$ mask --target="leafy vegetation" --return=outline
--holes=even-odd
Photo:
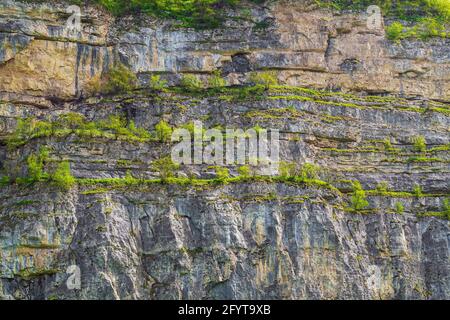
[[[365,209],[369,204],[367,200],[366,199],[366,194],[359,181],[354,181],[353,184],[353,193],[350,200],[351,204],[351,208],[356,211],[359,211]]]
[[[70,165],[68,161],[64,161],[60,163],[59,163],[56,169],[53,174],[50,175],[50,180],[53,184],[61,189],[65,190],[69,190],[76,182],[76,179],[72,176],[70,168]]]
[[[402,214],[404,211],[404,207],[403,203],[399,202],[396,202],[395,205],[394,209],[395,213],[400,214]]]
[[[186,74],[182,76],[180,83],[182,87],[189,91],[191,91],[195,92],[203,88],[203,82],[194,75],[190,74]]]
[[[118,65],[110,69],[106,75],[106,79],[105,92],[108,93],[128,93],[132,91],[137,85],[138,81],[135,74],[124,65],[119,63]]]
[[[28,179],[27,177],[28,182],[37,182],[47,178],[48,176],[44,171],[44,164],[48,157],[49,152],[47,148],[41,147],[39,150],[38,154],[32,154],[28,156],[27,160],[28,174]]]
[[[230,177],[229,171],[227,168],[218,166],[216,167],[215,168],[216,176],[218,181],[223,183],[224,182]]]
[[[371,5],[376,5],[380,7],[384,16],[388,17],[390,20],[397,19],[408,23],[404,25],[401,21],[394,21],[386,28],[386,32],[389,39],[396,41],[407,38],[418,38],[424,40],[433,37],[449,37],[450,35],[447,31],[450,23],[450,2],[447,0],[411,0],[397,1],[375,0],[360,0],[356,1],[346,0],[331,0],[327,1],[315,1],[321,5],[338,11],[349,10],[355,10],[364,11]]]
[[[157,125],[156,123],[155,128],[157,139],[162,142],[168,142],[171,140],[172,132],[173,132],[172,128],[168,123],[163,120],[161,120]]]
[[[150,77],[149,86],[152,90],[164,92],[167,88],[167,81],[162,79],[161,79],[160,75],[153,75]]]
[[[251,168],[247,165],[242,165],[244,166],[240,166],[237,171],[238,171],[239,175],[244,178],[249,178],[252,174]]]
[[[160,179],[165,182],[168,178],[173,178],[177,169],[179,168],[179,165],[174,163],[173,162],[170,156],[167,156],[153,161],[151,166],[154,171],[159,173]]]
[[[94,0],[115,15],[121,15],[140,12],[164,18],[170,18],[175,19],[181,22],[182,26],[200,28],[215,28],[221,25],[225,17],[225,13],[224,9],[234,7],[241,3],[241,0],[133,0],[129,1],[125,0]]]
[[[277,85],[278,83],[277,76],[275,72],[266,71],[264,72],[254,72],[250,74],[250,76],[249,80],[256,85],[262,85],[267,90],[271,87],[269,86]]]
[[[16,148],[35,138],[48,137],[65,137],[71,134],[75,134],[83,138],[97,138],[102,137],[110,139],[116,139],[129,141],[142,142],[154,139],[149,132],[142,128],[137,128],[132,120],[128,122],[123,117],[116,115],[111,115],[106,119],[98,121],[88,121],[83,115],[76,113],[67,113],[54,120],[49,121],[30,118],[24,119],[19,119],[15,130],[7,139],[7,144],[10,149]]]
[[[208,87],[214,90],[214,91],[218,91],[221,88],[226,86],[226,80],[221,77],[220,72],[216,71],[215,70],[208,80]]]
[[[424,137],[422,136],[416,136],[412,138],[413,147],[414,151],[418,152],[422,152],[422,153],[426,152],[426,141]]]
[[[417,197],[421,197],[423,196],[423,192],[421,186],[417,184],[415,184],[415,186],[413,188],[413,194]]]

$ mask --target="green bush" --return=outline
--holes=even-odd
[[[164,181],[166,179],[174,177],[174,175],[175,171],[179,168],[179,164],[175,164],[172,160],[170,156],[166,157],[164,157],[160,159],[152,161],[152,170],[159,173],[160,178]]]
[[[224,181],[230,177],[228,168],[218,166],[216,168],[215,166],[215,171],[217,179],[217,180],[222,181]]]
[[[423,192],[421,186],[417,184],[413,187],[413,194],[417,197],[419,197],[423,196]]]
[[[217,90],[221,88],[226,86],[226,80],[221,77],[220,72],[217,71],[213,72],[213,73],[208,80],[208,87],[212,89]]]
[[[397,202],[395,203],[395,207],[394,209],[397,214],[402,214],[404,211],[404,206],[401,202]]]
[[[389,191],[389,186],[387,182],[385,181],[378,183],[376,187],[376,190],[380,193],[385,193]]]
[[[9,176],[2,175],[0,178],[0,186],[8,186],[6,185],[10,184],[10,180]]]
[[[52,175],[50,177],[51,182],[56,186],[64,190],[68,190],[75,184],[76,180],[71,174],[70,165],[68,161],[64,161],[60,163],[59,163],[56,169]]]
[[[140,12],[164,18],[173,18],[179,20],[183,26],[199,28],[214,28],[220,26],[224,18],[225,8],[234,6],[240,3],[242,0],[130,0],[94,0],[115,15],[121,15],[136,12]]]
[[[167,82],[166,80],[162,80],[159,75],[152,75],[149,83],[150,88],[156,91],[165,91],[167,88]]]
[[[267,89],[272,85],[277,85],[278,83],[277,76],[275,72],[271,72],[267,71],[265,72],[252,72],[250,75],[250,81],[256,85],[260,85],[264,86],[265,89]]]
[[[450,220],[450,198],[449,200],[448,198],[443,200],[443,206],[444,212],[448,220]]]
[[[247,100],[252,98],[253,99],[261,99],[266,89],[264,85],[258,84],[258,85],[243,87],[238,93],[237,100]]]
[[[327,6],[340,11],[352,9],[354,10],[365,11],[369,5],[377,5],[381,8],[383,15],[390,18],[391,20],[396,19],[409,22],[408,27],[397,20],[386,28],[387,37],[392,40],[397,41],[407,38],[419,38],[425,40],[431,37],[448,37],[448,33],[444,31],[448,29],[450,21],[450,1],[446,0],[419,0],[397,1],[371,0],[360,0],[356,1],[348,0],[330,0],[326,1],[315,1],[322,5]]]
[[[28,180],[31,182],[37,182],[47,178],[48,175],[44,172],[44,165],[48,157],[49,152],[47,148],[42,146],[39,150],[38,154],[33,154],[29,155],[27,159],[28,175]]]
[[[416,152],[422,152],[422,153],[426,152],[426,141],[424,137],[422,136],[416,136],[412,138],[413,148]]]
[[[320,168],[320,167],[314,164],[309,163],[305,163],[301,168],[300,173],[300,177],[303,179],[318,179]]]
[[[249,166],[247,165],[242,165],[244,166],[240,166],[237,171],[238,171],[239,175],[244,178],[247,178],[251,176],[251,170]]]
[[[185,74],[187,75],[183,75],[181,81],[181,86],[190,91],[196,91],[203,88],[203,84],[201,80],[199,79],[194,75],[190,74]]]
[[[169,124],[163,120],[162,120],[157,124],[156,123],[155,128],[157,139],[162,142],[169,142],[171,139],[172,133],[173,131]]]
[[[388,39],[395,41],[397,41],[403,39],[405,35],[404,32],[404,26],[399,22],[394,22],[386,28],[386,31]]]
[[[367,200],[366,199],[366,195],[359,181],[354,181],[353,184],[353,193],[351,197],[351,208],[356,211],[358,211],[362,210],[368,206],[369,204]]]
[[[106,76],[106,82],[105,89],[106,93],[129,93],[137,87],[138,81],[136,75],[123,64],[118,64],[118,65],[110,69]]]
[[[128,170],[126,173],[125,178],[124,176],[123,180],[126,186],[127,185],[134,185],[138,183],[139,181],[139,179],[137,179],[132,175],[131,171]]]
[[[279,173],[280,177],[285,178],[287,178],[292,177],[296,175],[296,171],[297,167],[295,163],[283,161],[282,160],[279,164]]]

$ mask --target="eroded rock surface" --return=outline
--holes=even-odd
[[[319,177],[336,188],[314,184],[256,181],[211,185],[148,184],[107,186],[78,183],[67,192],[44,182],[29,185],[16,183],[0,186],[0,299],[411,299],[450,299],[450,226],[448,220],[425,213],[442,212],[450,192],[449,154],[450,40],[388,42],[383,31],[368,30],[364,14],[338,14],[297,4],[278,3],[266,8],[252,6],[253,21],[226,22],[226,28],[204,31],[174,28],[173,23],[144,17],[115,19],[97,7],[82,7],[82,32],[68,35],[64,26],[67,16],[65,2],[31,4],[8,0],[0,3],[0,169],[13,180],[27,174],[27,157],[45,146],[50,150],[46,169],[63,160],[69,160],[72,173],[77,179],[124,178],[128,173],[135,177],[159,178],[151,163],[170,151],[170,144],[155,141],[143,142],[101,137],[82,138],[74,131],[66,135],[34,138],[15,148],[6,147],[7,137],[14,132],[19,118],[56,119],[59,115],[74,111],[96,122],[116,113],[150,132],[162,118],[175,128],[200,118],[207,127],[250,128],[256,126],[281,129],[280,159],[300,164],[315,163],[323,169]],[[234,99],[225,96],[195,97],[185,94],[148,92],[145,88],[131,94],[87,98],[86,83],[105,72],[119,60],[136,72],[144,88],[152,72],[158,72],[173,85],[178,84],[181,73],[194,73],[206,79],[212,71],[220,69],[230,84],[243,85],[252,71],[276,70],[280,84],[295,86],[338,89],[362,95],[348,95],[323,91],[321,96],[286,86],[268,90],[258,99]],[[358,180],[368,193],[369,209],[363,214],[348,211],[352,180]],[[176,173],[179,177],[212,178],[215,172],[207,165],[182,166]],[[66,283],[71,274],[66,272],[71,265],[80,267],[81,289],[70,290]],[[416,152],[410,138],[421,135],[427,143],[427,152]],[[238,166],[228,166],[232,176],[238,176]],[[375,192],[382,181],[390,190]],[[416,184],[421,186],[422,196],[413,193]],[[401,201],[403,212],[394,209]]]

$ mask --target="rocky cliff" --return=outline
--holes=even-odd
[[[355,12],[338,13],[299,1],[246,5],[246,19],[238,9],[230,9],[230,17],[221,27],[207,31],[179,27],[175,22],[139,14],[117,18],[95,5],[81,6],[81,31],[73,33],[67,30],[67,2],[26,2],[2,0],[0,10],[0,178],[0,299],[450,299],[449,155],[450,39],[388,41],[383,30],[368,28],[366,13]],[[166,123],[172,128],[183,127],[195,120],[202,120],[207,128],[276,128],[280,130],[280,155],[284,169],[276,178],[259,176],[255,167],[244,173],[239,166],[228,165],[229,175],[219,177],[220,171],[209,165],[169,166],[170,175],[156,163],[170,154],[171,142],[153,137],[157,124]],[[138,79],[133,89],[97,94],[95,89],[116,65],[126,66]],[[183,89],[180,85],[189,73],[205,84],[219,71],[226,87],[210,89]],[[54,183],[62,163],[70,164],[70,186]],[[277,83],[252,86],[252,76],[273,74]],[[66,284],[72,275],[69,266],[79,267],[81,284],[76,289]],[[155,75],[159,76],[166,88],[155,88]],[[314,164],[314,170],[305,171],[305,163]]]

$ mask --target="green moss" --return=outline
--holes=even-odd
[[[26,280],[30,280],[36,278],[48,275],[53,275],[61,271],[59,269],[55,269],[35,268],[29,268],[27,269],[21,270],[15,273],[15,277],[16,276],[20,277]]]
[[[167,86],[168,88],[167,81],[161,79],[160,75],[153,75],[150,77],[149,86],[152,90],[163,92],[167,91]]]
[[[403,25],[400,21],[395,21],[386,28],[387,36],[390,39],[396,41],[407,38],[418,38],[424,40],[433,37],[448,37],[449,33],[447,31],[450,21],[450,2],[447,0],[415,0],[395,1],[373,0],[360,0],[356,1],[346,0],[332,0],[324,1],[315,1],[322,6],[331,8],[340,11],[347,10],[366,11],[370,5],[376,5],[380,7],[383,15],[391,20],[395,20],[408,21],[408,26]]]
[[[402,214],[404,211],[404,207],[403,203],[399,202],[397,202],[395,203],[394,212],[398,214]]]
[[[42,243],[34,244],[23,244],[16,248],[18,249],[15,250],[28,249],[37,249],[46,250],[53,249],[57,249],[61,247],[60,244],[52,244],[46,243],[40,242]]]
[[[202,89],[204,86],[201,80],[199,79],[194,75],[190,74],[185,74],[187,75],[183,75],[181,81],[181,86],[190,92],[195,92]]]
[[[152,162],[152,170],[158,172],[161,179],[164,180],[168,178],[173,178],[176,171],[179,167],[179,165],[174,163],[171,158],[171,157],[167,156],[169,157],[164,157],[159,159]]]
[[[157,124],[155,126],[156,136],[159,141],[164,142],[169,142],[171,139],[172,134],[173,130],[171,126],[166,122],[163,120],[162,120]]]
[[[264,88],[268,90],[270,86],[277,85],[278,83],[277,76],[275,72],[271,71],[265,71],[261,72],[252,72],[250,75],[249,79],[252,83],[256,85],[260,85],[264,86]]]
[[[70,165],[68,161],[64,161],[60,163],[59,163],[55,171],[50,176],[50,182],[59,188],[65,190],[69,190],[74,185],[76,181],[74,177],[72,176],[70,168]]]
[[[412,137],[412,140],[414,151],[419,152],[426,152],[426,141],[424,137],[422,136],[414,136],[416,137]]]
[[[106,75],[106,82],[104,90],[107,93],[115,93],[113,94],[122,93],[129,93],[137,87],[138,81],[136,75],[123,64],[119,64],[110,69]]]
[[[11,150],[18,147],[36,138],[49,137],[63,138],[76,133],[81,139],[98,138],[115,139],[133,142],[147,142],[153,140],[149,132],[141,128],[137,128],[133,121],[128,122],[122,117],[115,115],[111,115],[106,119],[98,121],[87,121],[82,114],[71,113],[60,116],[57,120],[48,121],[44,120],[39,120],[31,118],[19,120],[16,129],[7,139],[7,144]]]

